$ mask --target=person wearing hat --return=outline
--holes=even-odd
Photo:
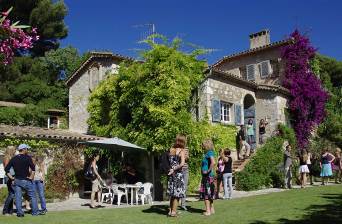
[[[24,217],[24,213],[22,209],[22,190],[26,191],[29,197],[32,204],[32,215],[40,215],[40,212],[38,210],[38,206],[35,192],[34,188],[33,181],[35,170],[35,166],[33,162],[31,157],[27,153],[29,148],[30,150],[30,146],[25,144],[20,144],[18,148],[19,154],[12,158],[9,162],[5,168],[6,176],[14,182],[13,186],[15,193],[15,199],[17,210],[17,217]],[[15,177],[12,176],[10,172],[11,167],[14,169]],[[32,171],[30,174],[30,168]]]

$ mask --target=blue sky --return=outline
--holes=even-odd
[[[209,1],[199,0],[171,0],[167,1],[159,0],[127,0],[123,1],[115,0],[64,0],[68,7],[69,13],[65,21],[69,29],[69,36],[62,41],[62,46],[72,45],[82,52],[93,50],[109,50],[115,53],[136,57],[137,55],[135,50],[145,47],[137,43],[148,30],[148,26],[135,28],[134,25],[150,23],[155,23],[156,31],[170,38],[177,36],[181,37],[185,41],[211,49],[217,49],[212,53],[205,56],[210,64],[226,55],[248,49],[249,45],[249,34],[266,28],[270,30],[271,36],[271,41],[281,40],[296,28],[308,34],[314,46],[318,48],[320,53],[342,60],[342,0],[320,0],[285,0],[279,1],[273,0],[234,0],[213,0]]]

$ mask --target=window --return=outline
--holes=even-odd
[[[221,122],[229,122],[230,120],[230,105],[229,103],[221,102],[221,106],[220,104],[221,110]]]
[[[89,88],[91,91],[98,85],[99,81],[99,67],[97,66],[93,66],[95,67],[91,67],[89,71]]]
[[[264,61],[258,64],[260,65],[258,66],[259,68],[260,77],[263,78],[264,78],[271,74],[272,72],[271,73],[271,68],[270,61]]]
[[[231,104],[226,102],[223,102],[218,99],[213,99],[212,102],[212,121],[215,122],[221,122],[226,123],[231,122],[231,117],[230,113],[231,108]]]
[[[255,80],[255,64],[251,64],[246,66],[247,74],[247,80]]]

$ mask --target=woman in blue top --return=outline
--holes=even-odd
[[[200,199],[204,199],[206,211],[202,215],[208,216],[215,213],[213,202],[214,199],[216,194],[215,189],[214,179],[215,175],[214,169],[215,165],[215,156],[214,147],[212,142],[209,138],[202,143],[202,147],[205,152],[205,154],[203,158],[201,167],[202,177],[201,185],[200,190]]]
[[[253,153],[254,147],[253,145],[254,141],[254,134],[255,136],[254,129],[253,120],[251,119],[249,119],[247,126],[247,143],[251,146],[251,150]]]
[[[331,163],[334,161],[335,157],[330,153],[328,148],[324,148],[326,149],[322,152],[320,164],[321,168],[321,172],[320,174],[322,181],[322,185],[326,185],[328,183],[328,179],[331,175],[332,177],[332,170]]]

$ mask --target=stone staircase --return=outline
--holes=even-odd
[[[248,163],[250,159],[249,158],[247,159],[234,160],[232,166],[233,169],[233,173],[237,172],[242,171],[247,163]]]

